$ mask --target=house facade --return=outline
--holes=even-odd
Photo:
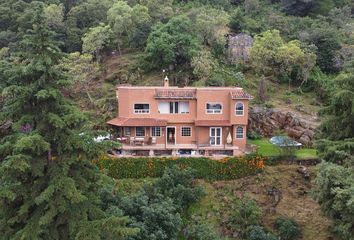
[[[113,127],[121,143],[121,154],[126,155],[176,155],[180,154],[203,155],[242,155],[246,147],[246,135],[248,119],[248,112],[249,100],[253,98],[241,88],[233,87],[186,87],[182,88],[169,86],[167,76],[164,80],[164,86],[160,87],[121,86],[117,87],[118,111],[118,117],[106,122]]]

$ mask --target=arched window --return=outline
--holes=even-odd
[[[236,128],[236,138],[239,139],[243,139],[244,138],[244,134],[243,127],[240,126]]]
[[[239,115],[243,116],[244,114],[244,107],[243,103],[239,102],[237,104],[236,102],[235,111],[235,115]]]

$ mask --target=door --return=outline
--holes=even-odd
[[[171,144],[175,145],[176,143],[176,127],[166,127],[166,144]]]
[[[211,127],[210,130],[210,145],[221,145],[222,133],[222,128],[220,127]]]

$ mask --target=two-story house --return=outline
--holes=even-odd
[[[241,88],[235,87],[186,87],[182,88],[176,87],[170,87],[167,76],[164,80],[164,86],[158,87],[122,86],[117,87],[118,109],[118,117],[107,122],[117,130],[118,139],[121,143],[122,155],[159,155],[166,154],[175,155],[180,153],[185,154],[212,155],[216,154],[242,155],[246,147],[246,135],[248,119],[248,112],[249,100],[253,98]]]

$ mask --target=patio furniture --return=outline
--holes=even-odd
[[[127,137],[118,137],[117,140],[121,143],[127,143],[128,139]]]
[[[134,140],[134,145],[139,145],[144,146],[144,140],[146,140],[142,137],[135,137]]]

